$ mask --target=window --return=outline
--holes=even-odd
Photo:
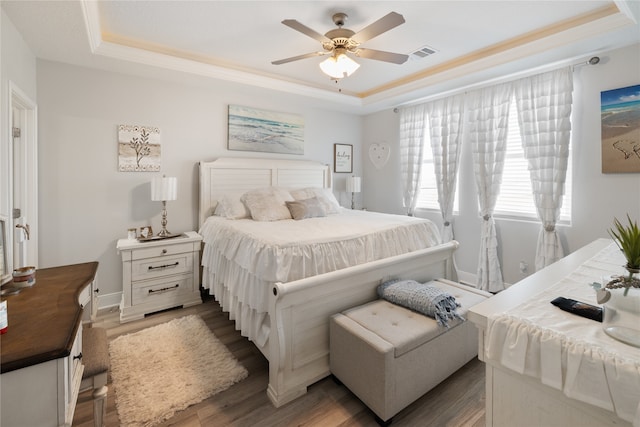
[[[532,194],[532,190],[527,161],[524,157],[519,129],[517,109],[514,97],[510,105],[509,128],[507,139],[507,149],[500,192],[494,212],[499,217],[537,220],[537,213]],[[428,129],[425,133],[425,146],[420,190],[417,203],[418,208],[439,210],[437,189],[432,152],[430,146]],[[568,223],[571,219],[572,162],[570,149],[565,184],[565,193],[559,221]],[[454,204],[454,212],[458,213],[458,205],[459,189],[457,187]]]
[[[423,153],[423,158],[420,189],[416,206],[418,208],[440,210],[438,199],[437,185],[435,173],[435,168],[432,150],[430,143],[430,136],[428,127],[428,123],[425,132],[425,145]],[[454,213],[458,213],[458,205],[459,194],[458,187],[456,184],[456,190],[454,202]]]
[[[532,189],[527,161],[524,156],[519,128],[517,107],[514,98],[510,105],[507,144],[501,187],[494,212],[497,216],[531,219],[537,219],[537,213],[532,194]],[[571,190],[572,184],[571,180],[572,172],[571,151],[570,149],[565,185],[565,194],[561,211],[560,221],[569,222],[571,218]]]

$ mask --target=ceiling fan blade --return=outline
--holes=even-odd
[[[282,25],[283,24],[310,37],[322,43],[331,42],[331,40],[322,34],[321,34],[299,22],[296,20],[291,19],[287,19],[282,21]]]
[[[325,55],[331,52],[312,52],[310,53],[309,53],[292,57],[275,61],[271,61],[273,65],[279,65],[299,60],[313,57]]]
[[[358,32],[351,37],[359,43],[362,43],[375,37],[404,23],[405,19],[402,15],[395,12],[390,12],[390,13],[381,18]]]
[[[360,57],[370,59],[393,63],[398,64],[402,64],[407,61],[409,56],[405,54],[400,54],[389,52],[371,49],[359,48],[353,53]]]

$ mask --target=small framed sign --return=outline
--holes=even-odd
[[[334,144],[334,173],[352,173],[353,165],[353,146],[349,144]]]

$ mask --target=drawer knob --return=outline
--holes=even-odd
[[[166,254],[167,253],[167,249],[162,249],[162,254]]]
[[[81,351],[78,355],[74,356],[73,357],[74,361],[76,359],[82,359],[83,356]]]

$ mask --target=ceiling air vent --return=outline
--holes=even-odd
[[[410,54],[410,58],[414,60],[417,60],[422,59],[435,53],[436,53],[436,50],[428,46],[423,46]]]

